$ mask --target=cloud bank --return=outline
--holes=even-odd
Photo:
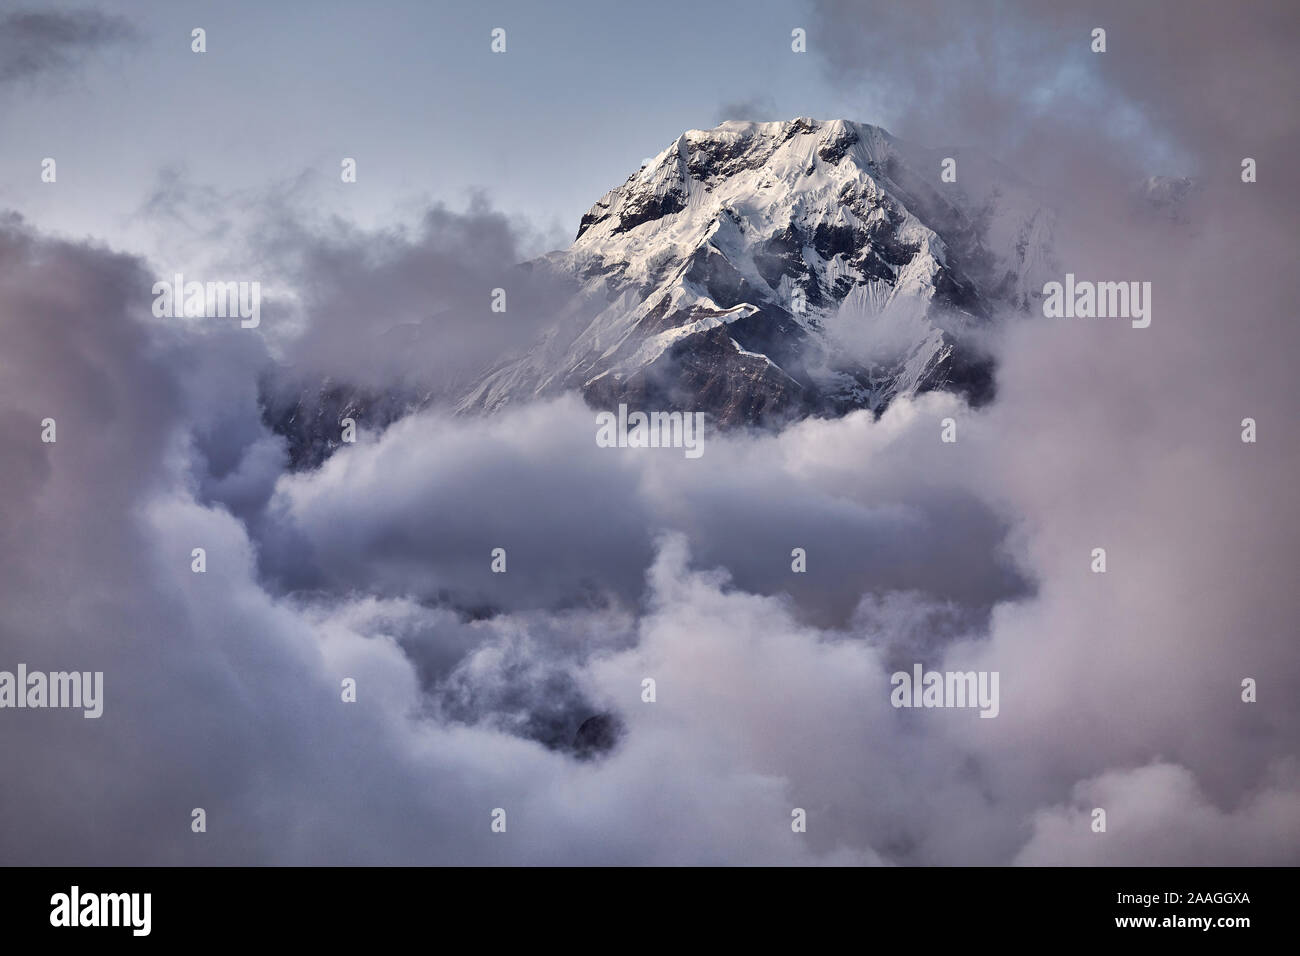
[[[594,413],[573,396],[468,418],[435,403],[334,453],[319,469],[290,472],[285,441],[264,423],[264,377],[287,366],[379,385],[431,365],[440,376],[491,358],[515,335],[483,328],[484,290],[530,240],[491,209],[431,210],[416,230],[383,235],[339,223],[275,224],[253,242],[286,291],[257,332],[153,319],[147,295],[159,266],[97,244],[55,239],[10,215],[0,227],[0,474],[7,500],[0,514],[0,666],[104,671],[105,715],[32,710],[3,712],[0,860],[44,864],[265,863],[1295,864],[1300,861],[1300,660],[1295,653],[1296,389],[1291,183],[1240,183],[1239,155],[1274,156],[1295,134],[1264,99],[1248,112],[1217,78],[1193,92],[1151,75],[1218,35],[1234,57],[1261,43],[1243,89],[1267,98],[1276,65],[1268,9],[1239,28],[1200,8],[1137,64],[1123,58],[1144,18],[1113,8],[1105,88],[1124,93],[1145,124],[1107,137],[1125,151],[1091,165],[1094,125],[1025,102],[1046,67],[1032,44],[1013,47],[975,103],[949,57],[876,58],[854,8],[823,7],[840,27],[827,64],[851,81],[864,63],[961,132],[999,134],[1014,157],[1017,128],[1040,130],[1061,167],[1021,151],[1031,172],[1074,171],[1077,196],[1059,236],[1062,265],[1081,276],[1151,281],[1154,317],[1149,330],[1110,320],[1008,319],[990,345],[998,357],[998,399],[975,411],[945,393],[771,432],[709,432],[699,460],[672,449],[598,448]],[[892,708],[889,675],[917,661],[931,669],[999,671],[1000,713]],[[1135,215],[1123,198],[1132,173],[1180,150],[1195,159],[1204,185],[1184,220]],[[891,21],[876,27],[902,49],[925,50],[936,34]],[[604,715],[616,729],[609,746],[584,753],[579,728]],[[1022,9],[1017,36],[1067,41]],[[414,322],[431,336],[397,342],[384,334]],[[1063,81],[1058,106],[1092,88]],[[45,417],[57,419],[57,443],[38,440]],[[192,808],[207,810],[207,833],[190,831]],[[1258,442],[1239,440],[1244,417],[1257,420]],[[508,811],[507,834],[488,828],[496,807]],[[1258,681],[1258,702],[1241,701],[1242,679]],[[793,548],[807,550],[807,573],[791,572]],[[506,549],[507,573],[491,572],[492,549]],[[792,809],[807,811],[807,833],[791,832]],[[206,549],[207,572],[191,572],[193,548]],[[1095,807],[1107,810],[1107,833],[1090,830]],[[943,419],[956,421],[957,443],[940,442]],[[1107,549],[1107,573],[1090,570],[1096,547]],[[356,680],[356,703],[342,702],[343,679]],[[1170,146],[1147,149],[1148,125]],[[982,51],[978,22],[962,43]]]

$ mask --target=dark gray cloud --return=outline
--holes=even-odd
[[[880,435],[876,457],[890,466],[863,472],[852,489],[823,476],[792,450],[819,433],[813,422],[784,436],[710,433],[706,453],[694,461],[675,451],[607,449],[595,446],[596,416],[575,397],[482,420],[434,412],[404,420],[375,441],[342,450],[318,472],[284,480],[272,505],[275,537],[291,529],[302,545],[280,559],[315,572],[300,584],[435,599],[452,595],[468,607],[525,609],[614,599],[626,607],[638,603],[656,535],[670,529],[686,534],[699,561],[728,567],[740,586],[765,593],[787,592],[804,612],[828,627],[847,621],[864,590],[917,591],[955,602],[980,621],[996,601],[1026,591],[1028,584],[996,553],[1006,524],[966,491],[930,479],[948,466],[924,438],[899,448]],[[791,550],[809,549],[818,572],[802,576],[791,573]],[[508,575],[493,574],[488,556],[495,546],[508,550]]]
[[[567,299],[570,289],[546,271],[543,263],[526,263],[538,238],[477,195],[462,212],[438,204],[426,209],[412,228],[360,229],[344,220],[303,217],[298,206],[271,211],[260,226],[256,243],[265,263],[301,294],[295,332],[282,338],[280,352],[291,378],[332,378],[363,386],[453,393],[494,362],[530,345]],[[492,310],[496,288],[505,291],[505,312]]]
[[[672,794],[645,786],[656,743],[619,764],[579,762],[561,739],[583,718],[639,703],[640,683],[594,681],[585,664],[628,650],[636,627],[626,613],[600,608],[472,621],[457,613],[401,599],[376,600],[357,589],[290,600],[273,598],[258,583],[253,543],[235,516],[195,499],[204,484],[259,470],[256,410],[249,403],[261,351],[222,332],[206,334],[153,321],[147,306],[152,273],[138,260],[90,245],[47,240],[11,218],[0,241],[0,313],[5,349],[0,404],[15,454],[6,456],[5,581],[0,613],[6,665],[105,671],[105,715],[95,722],[64,711],[6,711],[0,734],[13,760],[2,800],[6,818],[25,821],[0,835],[0,855],[10,862],[554,862],[727,859],[743,841],[750,859],[803,857],[800,846],[783,846],[784,825],[742,841],[745,815],[721,826],[709,809],[716,793],[770,817],[779,796],[739,766],[693,766]],[[492,843],[486,823],[492,807],[507,806],[521,841]],[[660,827],[635,824],[647,814],[676,830],[678,813],[698,821],[669,845]],[[201,837],[188,830],[192,807],[206,808],[210,831]],[[339,681],[346,675],[358,680],[358,703],[341,703]],[[58,419],[58,442],[39,443],[40,419]],[[207,548],[208,572],[190,572],[190,549]],[[229,433],[220,440],[195,438],[205,428]]]
[[[714,118],[715,125],[731,120],[758,122],[767,122],[788,119],[780,114],[771,95],[762,94],[743,99],[728,101],[719,106]]]
[[[0,282],[5,421],[34,423],[11,438],[8,555],[1,616],[12,660],[104,669],[109,693],[99,723],[52,711],[5,721],[6,752],[23,754],[5,794],[5,858],[16,862],[1116,862],[1141,845],[1148,861],[1179,860],[1188,826],[1211,835],[1196,860],[1293,862],[1297,788],[1282,743],[1295,738],[1295,663],[1278,631],[1294,604],[1285,561],[1277,561],[1297,516],[1259,502],[1282,502],[1295,449],[1276,442],[1243,471],[1230,418],[1223,441],[1206,439],[1212,408],[1275,407],[1283,391],[1239,375],[1250,350],[1222,332],[1216,303],[1194,285],[1168,305],[1189,333],[1160,341],[1022,324],[1003,346],[1007,390],[993,407],[973,414],[947,394],[894,406],[878,423],[863,415],[711,440],[702,459],[594,448],[594,415],[572,399],[507,412],[487,422],[427,412],[336,455],[320,472],[281,479],[272,496],[307,559],[334,535],[366,544],[353,565],[312,595],[270,595],[259,581],[249,529],[222,509],[195,501],[195,480],[277,469],[250,463],[261,441],[252,399],[256,338],[180,337],[132,304],[146,268],[105,250],[44,240],[11,223]],[[983,586],[998,603],[987,626],[945,622],[950,604],[896,589],[835,549],[842,530],[878,510],[889,531],[864,543],[886,556],[906,554],[908,536],[930,541],[929,577],[977,580],[979,561],[1011,561],[1036,577],[1035,594],[1006,596],[994,577]],[[417,547],[447,533],[435,523],[406,549],[381,545],[396,523],[438,509],[467,514],[459,559],[487,568],[490,530],[505,535],[510,569],[496,585],[499,602],[520,608],[477,619],[436,601],[374,591],[418,591],[441,572],[448,595],[476,593]],[[888,674],[900,658],[923,652],[928,664],[996,668],[1004,675],[1003,713],[995,722],[889,708]],[[773,575],[744,586],[720,565],[782,536],[763,526],[802,526],[803,541],[784,542],[771,559],[789,579],[787,542],[808,547],[810,582],[861,596],[852,620],[836,627],[810,622]],[[560,589],[537,588],[534,564],[615,561],[635,528],[664,526],[645,558],[624,561],[644,572],[641,600],[618,607],[617,571],[594,580],[610,601],[541,609]],[[588,715],[618,713],[627,733],[602,761],[581,762],[559,744]],[[1094,799],[1110,806],[1115,840],[1081,843],[1073,827]],[[1268,703],[1243,714],[1235,682],[1244,668],[1267,676]],[[527,486],[500,486],[503,474],[526,473],[543,482],[533,507],[491,518]],[[45,408],[73,409],[57,446],[38,446],[33,425]],[[1220,358],[1223,381],[1197,383],[1181,373],[1203,346]],[[192,453],[196,421],[231,435],[225,455]],[[733,521],[701,526],[723,488],[751,508]],[[985,512],[1004,512],[1019,530],[968,540]],[[1099,539],[1112,549],[1112,577],[1086,572],[1086,550]],[[808,808],[814,824],[804,842],[789,834],[789,808]],[[508,807],[511,839],[492,842],[487,814]],[[938,420],[957,416],[962,440],[938,442]],[[209,834],[188,832],[188,809],[209,810]],[[204,545],[209,573],[189,572],[189,548]],[[1215,555],[1255,555],[1227,577]],[[358,678],[357,705],[342,704],[338,682]],[[1223,261],[1259,279],[1273,264]],[[385,562],[412,566],[408,579],[379,574]],[[640,702],[641,680],[658,682],[654,705]],[[1091,391],[1088,374],[1100,371],[1111,387]]]
[[[136,40],[139,34],[127,19],[88,9],[83,10],[45,11],[31,10],[0,13],[0,85],[66,73],[77,68],[84,59],[102,49]]]

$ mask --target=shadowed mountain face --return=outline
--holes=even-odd
[[[600,200],[582,217],[573,246],[521,266],[538,286],[570,289],[536,337],[451,394],[458,412],[481,413],[565,391],[579,391],[595,409],[613,409],[620,403],[645,410],[706,412],[717,426],[774,425],[810,415],[837,416],[862,407],[878,413],[894,398],[932,389],[954,389],[978,405],[993,395],[993,368],[978,346],[978,332],[1000,312],[1033,310],[1044,280],[1055,272],[1051,251],[1053,217],[1013,175],[990,160],[958,150],[929,150],[903,143],[877,127],[843,121],[819,122],[802,117],[786,123],[725,123],[713,130],[690,130]],[[315,467],[338,445],[338,416],[346,409],[364,413],[366,427],[379,429],[455,386],[433,382],[411,395],[357,388],[343,382],[297,388],[264,389],[267,423],[289,439],[293,467]]]
[[[972,333],[1001,309],[1027,310],[1050,267],[1051,217],[1011,175],[979,157],[957,157],[957,183],[940,180],[946,153],[907,146],[877,127],[840,121],[822,123],[802,118],[786,123],[725,123],[713,130],[687,132],[583,215],[574,245],[534,264],[574,281],[576,297],[536,344],[490,371],[458,403],[462,410],[487,410],[562,390],[579,389],[593,406],[606,409],[620,403],[667,410],[706,411],[721,425],[768,424],[812,414],[840,414],[858,407],[879,411],[894,397],[934,388],[958,389],[976,403],[992,397],[992,369],[976,348]]]

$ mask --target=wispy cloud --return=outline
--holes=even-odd
[[[134,26],[123,17],[105,14],[94,10],[42,11],[33,10],[0,14],[0,84],[51,77],[73,71],[88,57],[105,48],[135,41],[140,36]]]

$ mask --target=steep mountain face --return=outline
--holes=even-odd
[[[342,445],[343,421],[350,418],[362,429],[382,429],[428,403],[428,396],[401,389],[381,391],[339,383],[327,379],[317,386],[285,387],[285,383],[263,382],[261,386],[262,419],[272,431],[286,439],[286,450],[291,470],[316,469]]]
[[[1002,309],[1029,310],[1054,266],[1050,251],[1052,217],[1012,175],[977,156],[910,147],[873,125],[804,119],[774,123],[727,122],[714,129],[688,131],[584,214],[573,246],[532,264],[573,281],[578,293],[537,343],[488,372],[457,404],[461,411],[488,410],[564,390],[580,390],[591,405],[608,409],[624,401],[641,408],[708,412],[722,425],[769,423],[810,414],[839,414],[854,408],[882,409],[893,397],[939,387],[963,391],[975,403],[991,397],[991,367],[978,348],[978,329]],[[941,181],[944,158],[955,157],[957,182]]]

